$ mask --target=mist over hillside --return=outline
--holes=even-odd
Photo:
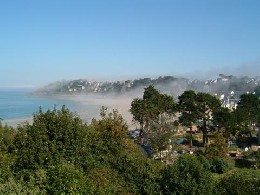
[[[113,95],[117,96],[119,95],[134,96],[138,96],[138,94],[142,94],[145,87],[152,85],[154,86],[162,92],[169,94],[176,98],[186,90],[193,90],[197,92],[204,92],[212,94],[228,93],[232,91],[235,91],[242,94],[242,93],[253,92],[260,83],[260,77],[248,77],[246,76],[242,77],[238,77],[230,75],[219,74],[218,78],[207,80],[201,80],[195,79],[195,80],[184,78],[179,78],[172,76],[161,76],[157,78],[142,78],[130,80],[124,80],[112,82],[106,81],[99,82],[97,81],[91,81],[84,79],[80,79],[68,81],[60,81],[52,83],[44,87],[37,90],[34,94],[39,96],[44,95],[44,96],[63,95],[94,95],[92,94],[101,95]]]

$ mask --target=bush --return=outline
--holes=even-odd
[[[231,169],[232,168],[232,164],[227,160],[222,158],[220,158],[212,160],[210,170],[215,173],[219,173],[220,174],[225,173]]]
[[[76,168],[73,164],[63,163],[56,166],[51,167],[48,171],[47,173],[48,177],[48,192],[51,194],[89,194],[91,190],[90,189],[87,184],[87,180],[82,170]]]
[[[212,194],[212,191],[214,182],[211,176],[209,171],[205,169],[196,156],[184,155],[178,159],[174,165],[166,168],[163,174],[163,178],[161,184],[163,193],[166,194],[208,194],[206,195]]]
[[[235,165],[236,167],[245,168],[252,168],[256,166],[257,166],[257,161],[253,159],[239,158],[237,159],[235,159]]]
[[[37,194],[41,195],[42,194],[46,194],[46,192],[41,190],[37,187],[31,187],[31,188],[26,185],[29,183],[25,183],[21,181],[17,181],[12,178],[9,179],[9,180],[4,183],[0,184],[0,194],[6,195],[13,194],[25,195],[32,194]]]
[[[229,195],[236,194],[245,194],[256,195],[260,194],[260,179],[253,176],[247,173],[243,172],[235,172],[230,174],[229,174],[222,178],[216,187],[216,194],[231,194]]]

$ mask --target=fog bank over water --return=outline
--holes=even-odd
[[[133,124],[132,120],[132,116],[130,112],[131,103],[134,98],[138,98],[142,97],[143,92],[143,88],[140,92],[139,90],[134,93],[129,93],[122,95],[111,94],[101,95],[96,94],[84,95],[71,95],[57,96],[57,98],[59,98],[78,102],[78,103],[82,104],[82,108],[80,112],[76,112],[81,116],[81,118],[89,123],[90,123],[92,118],[96,118],[99,119],[100,117],[99,115],[101,107],[103,106],[108,108],[108,112],[112,112],[114,108],[115,109],[119,111],[119,112],[123,117],[126,121],[130,128],[135,128],[137,124]],[[88,113],[88,110],[89,106],[96,106],[97,109],[94,113],[92,110],[92,113]]]

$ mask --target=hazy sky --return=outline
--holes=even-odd
[[[201,74],[223,71],[236,75],[237,73],[259,75],[260,69],[260,0],[101,0],[1,0],[0,5],[0,86],[43,85],[51,81],[76,78],[97,79],[107,78],[114,79],[128,77],[136,77],[150,75],[181,75],[189,73]]]

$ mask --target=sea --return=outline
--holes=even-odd
[[[44,111],[47,111],[48,109],[53,110],[54,108],[59,109],[64,105],[72,112],[74,112],[80,116],[84,120],[89,121],[98,115],[101,106],[95,105],[83,105],[82,103],[64,98],[58,97],[59,98],[51,97],[38,97],[31,94],[36,88],[0,88],[0,117],[3,124],[14,126],[18,125],[20,123],[27,121],[29,122],[32,118],[33,114],[38,112],[40,108]]]

